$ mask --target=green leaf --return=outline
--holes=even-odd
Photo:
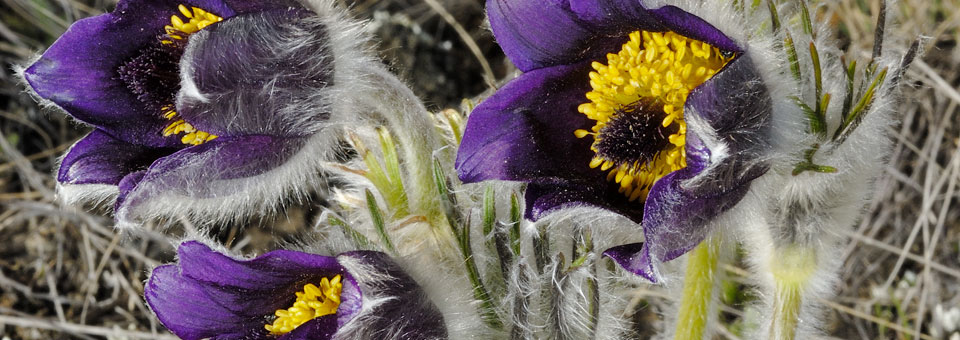
[[[779,30],[781,25],[779,16],[777,11],[776,6],[772,0],[767,0],[768,8],[770,12],[772,27],[773,32],[775,33]]]
[[[808,119],[810,126],[809,128],[811,132],[819,134],[823,131],[825,131],[825,125],[820,119],[815,110],[805,103],[798,97],[794,96],[790,96],[789,99],[793,100],[796,105],[798,105]]]
[[[482,210],[482,219],[483,233],[485,236],[489,235],[493,230],[496,219],[495,194],[494,189],[492,185],[487,185],[485,189]]]
[[[813,64],[814,70],[815,97],[816,103],[814,107],[816,115],[817,123],[819,129],[813,131],[821,135],[825,134],[826,130],[825,112],[821,111],[822,106],[821,105],[823,88],[822,87],[822,70],[818,51],[815,44],[812,41],[809,45],[811,58]],[[811,128],[814,124],[811,121]]]
[[[787,53],[788,61],[790,65],[791,71],[793,75],[796,80],[801,80],[801,73],[800,66],[794,42],[791,35],[790,35],[789,31],[785,31],[786,37],[784,43],[785,48]]]
[[[330,213],[328,217],[328,224],[334,226],[338,226],[342,228],[345,234],[351,238],[359,249],[368,249],[371,243],[364,235],[348,225],[346,222]]]
[[[851,111],[849,115],[844,120],[846,124],[841,127],[843,129],[837,141],[842,143],[846,138],[860,123],[874,101],[876,91],[883,82],[888,72],[888,68],[884,68],[873,81],[855,107]]]
[[[390,205],[394,210],[394,218],[402,217],[409,214],[408,200],[402,179],[397,150],[396,145],[389,131],[383,127],[378,127],[377,131],[383,154],[385,163],[385,177],[388,183],[388,187],[383,189],[379,188],[381,192],[387,198]]]
[[[520,226],[522,219],[518,195],[515,192],[511,194],[510,209],[510,221],[511,231],[510,229],[511,246],[515,255],[519,256],[521,251],[520,236]]]
[[[372,222],[381,239],[381,241],[388,250],[396,255],[396,250],[390,239],[385,227],[385,223],[381,212],[377,204],[376,199],[371,191],[367,189],[365,191],[367,204],[371,217]]]
[[[816,38],[815,32],[813,31],[813,27],[810,14],[806,4],[804,0],[799,0],[799,4],[801,9],[801,19],[804,31],[807,34],[812,36],[810,37]]]

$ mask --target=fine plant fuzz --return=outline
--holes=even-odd
[[[208,339],[386,339],[390,340],[499,339],[937,339],[960,340],[957,256],[960,182],[957,110],[956,5],[941,1],[703,0],[489,0],[473,3],[433,0],[420,7],[393,0],[346,3],[335,0],[120,0],[108,6],[91,0],[5,0],[0,59],[14,65],[0,109],[0,241],[0,333],[9,338]]]

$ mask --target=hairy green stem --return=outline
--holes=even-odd
[[[710,236],[689,253],[684,281],[683,294],[676,325],[675,340],[702,340],[707,333],[713,299],[713,292],[715,285],[720,247],[720,235],[715,234]]]
[[[775,282],[773,298],[773,309],[769,339],[776,340],[795,340],[803,299],[803,295],[816,268],[817,258],[814,250],[796,244],[792,244],[776,250],[771,265],[771,272]]]

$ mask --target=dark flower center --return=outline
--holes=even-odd
[[[139,54],[120,66],[117,70],[120,78],[132,93],[151,110],[162,112],[161,108],[168,106],[173,103],[180,88],[179,61],[183,54],[182,44],[159,44],[150,45],[140,50]]]
[[[657,153],[664,149],[670,144],[669,136],[678,132],[678,126],[673,124],[664,127],[662,123],[666,115],[656,103],[652,101],[645,102],[638,102],[618,110],[600,131],[594,145],[597,155],[618,164],[646,163],[652,161]]]
[[[590,91],[585,94],[587,102],[578,106],[578,111],[597,123],[589,130],[581,129],[573,132],[579,138],[593,136],[594,142],[591,148],[596,154],[588,166],[609,172],[607,178],[620,184],[619,191],[632,200],[644,200],[655,182],[669,173],[686,167],[686,124],[683,113],[685,103],[690,92],[710,78],[735,56],[705,43],[670,31],[662,32],[636,31],[629,34],[629,39],[618,53],[607,53],[606,64],[596,60],[590,65],[594,71],[589,73]]]
[[[159,34],[156,45],[149,45],[141,49],[138,54],[117,68],[119,78],[138,99],[145,104],[146,108],[160,114],[171,122],[161,133],[165,136],[184,134],[181,138],[182,144],[198,145],[219,137],[197,129],[187,122],[179,118],[174,105],[180,86],[180,61],[184,54],[190,35],[223,20],[221,17],[196,7],[188,8],[182,4],[177,7],[180,13],[187,21],[176,15],[171,16],[170,24],[164,27],[165,34]]]

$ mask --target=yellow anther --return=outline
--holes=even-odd
[[[614,163],[611,161],[606,161],[602,164],[601,169],[601,170],[605,171],[609,169],[613,166]]]
[[[336,275],[332,280],[326,277],[322,278],[319,286],[309,283],[303,286],[303,291],[296,294],[297,299],[290,308],[275,311],[274,315],[278,317],[272,323],[264,326],[267,331],[274,335],[286,334],[304,323],[318,317],[335,314],[339,306],[342,288],[341,275]]]
[[[181,13],[188,18],[193,18],[193,12],[186,7],[185,5],[181,4],[177,7],[180,12]]]
[[[594,157],[589,164],[590,167],[592,168],[596,168],[602,164],[603,163],[603,159]]]
[[[162,132],[163,137],[183,133],[187,134],[181,137],[181,143],[191,145],[199,145],[219,137],[204,131],[198,130],[193,126],[182,119],[177,119],[177,112],[170,109],[173,106],[165,106],[160,109],[167,109],[168,111],[164,112],[163,117],[169,120],[176,120],[168,125]]]
[[[173,27],[179,29],[184,23],[182,19],[178,16],[175,15],[171,16],[171,23]]]
[[[597,145],[603,137],[602,128],[619,114],[644,114],[642,110],[631,111],[623,109],[639,102],[655,101],[661,103],[663,109],[662,128],[675,127],[676,132],[666,137],[670,144],[655,154],[648,160],[625,163],[608,159],[599,155],[590,160],[590,166],[608,172],[608,180],[620,183],[620,191],[632,200],[645,199],[650,187],[661,177],[686,166],[685,147],[686,123],[682,113],[688,94],[724,66],[733,57],[723,57],[718,50],[706,43],[694,40],[670,31],[664,32],[635,31],[629,34],[629,39],[617,53],[608,53],[606,63],[599,61],[592,62],[588,80],[592,89],[584,95],[588,101],[578,106],[577,110],[596,123],[590,130],[580,129],[572,131],[578,139],[590,135],[594,136],[593,151],[598,152]]]

